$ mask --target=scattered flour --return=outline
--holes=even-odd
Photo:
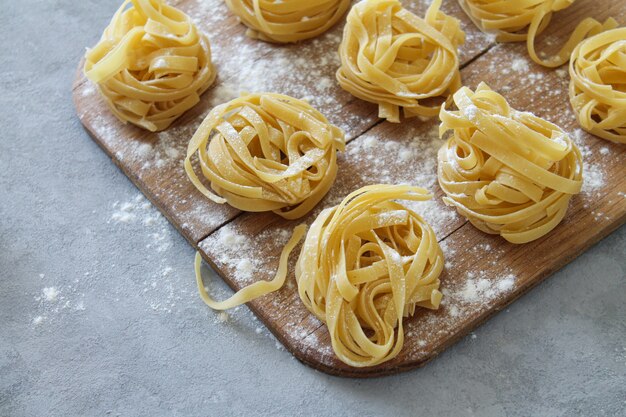
[[[519,72],[528,72],[529,70],[529,66],[527,60],[523,58],[516,58],[518,59],[514,59],[511,65],[511,69],[514,71]]]
[[[58,290],[54,287],[44,287],[42,291],[45,300],[49,302],[56,302],[58,298],[59,294]]]
[[[475,119],[478,111],[478,108],[474,105],[470,105],[464,109],[464,114],[470,121]]]
[[[500,295],[508,292],[513,289],[515,281],[515,276],[511,274],[494,279],[487,276],[482,270],[477,278],[474,273],[468,273],[467,278],[462,289],[455,293],[450,294],[451,298],[459,300],[462,303],[474,303],[478,302],[483,303],[493,299]]]
[[[605,187],[604,171],[601,164],[593,161],[593,150],[587,143],[585,139],[585,132],[579,128],[575,128],[571,135],[571,138],[580,150],[583,158],[583,185],[581,191],[582,194],[592,198],[596,193]],[[608,151],[602,151],[607,147],[600,148],[601,155]]]
[[[228,322],[229,320],[229,314],[223,311],[217,314],[217,320],[222,323]]]

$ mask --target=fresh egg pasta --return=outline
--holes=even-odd
[[[337,171],[336,152],[344,149],[345,143],[344,133],[337,127],[329,123],[325,117],[306,102],[288,96],[271,93],[245,95],[216,107],[209,113],[192,138],[188,146],[185,169],[192,183],[207,197],[218,204],[227,203],[240,210],[253,212],[272,211],[287,219],[299,218],[310,211],[326,194],[334,182]],[[196,153],[204,177],[209,181],[214,192],[210,191],[200,180],[193,167],[192,158]]]
[[[307,309],[327,325],[334,351],[341,361],[353,367],[373,366],[392,359],[401,351],[404,341],[403,319],[413,315],[417,308],[438,309],[442,296],[439,277],[444,267],[444,257],[433,230],[419,215],[395,200],[425,201],[433,197],[423,188],[405,185],[373,185],[364,187],[350,194],[337,206],[325,209],[316,218],[307,233],[305,225],[297,226],[291,238],[282,251],[276,277],[270,281],[258,281],[240,290],[227,300],[216,301],[210,297],[205,288],[201,273],[201,256],[197,254],[195,263],[198,288],[205,303],[213,309],[222,310],[234,307],[281,288],[285,281],[289,255],[306,232],[306,236],[296,266],[295,273],[300,297]]]
[[[581,21],[563,47],[556,55],[546,58],[541,58],[537,53],[535,47],[536,37],[542,33],[550,23],[553,13],[564,9],[572,5],[576,0],[459,0],[459,3],[466,13],[479,29],[487,33],[492,33],[496,35],[496,40],[500,42],[522,42],[526,41],[529,54],[533,61],[541,65],[554,68],[562,65],[567,62],[573,49],[585,38],[617,26],[616,20],[609,18],[603,24],[592,18],[587,18]]]
[[[404,341],[403,318],[412,316],[418,307],[437,310],[442,297],[439,278],[444,266],[444,257],[432,228],[416,213],[395,200],[425,201],[431,198],[427,191],[418,187],[402,185],[374,185],[362,188],[350,194],[337,206],[323,210],[308,230],[296,267],[296,277],[300,297],[309,310],[327,325],[334,352],[341,361],[353,367],[373,366],[391,360],[401,351]]]
[[[441,109],[440,136],[449,131],[453,133],[438,153],[438,177],[440,185],[446,195],[443,202],[454,207],[475,226],[486,233],[498,234],[511,243],[526,243],[544,236],[558,225],[565,215],[570,198],[581,190],[583,179],[583,169],[581,153],[565,132],[557,126],[530,113],[513,110],[502,96],[482,82],[475,92],[464,86],[453,96],[458,111]]]
[[[212,85],[217,74],[211,60],[211,51],[208,39],[199,32],[188,16],[179,10],[166,4],[161,0],[126,0],[118,10],[96,46],[86,52],[84,70],[87,78],[96,84],[102,96],[113,113],[123,122],[129,122],[153,132],[165,129],[177,118],[199,102],[199,96]]]
[[[595,135],[605,139],[621,143],[626,143],[626,28],[618,28],[599,34],[580,43],[572,53],[569,69],[570,79],[569,95],[571,104],[582,128]]]
[[[351,0],[295,0],[283,1],[261,0],[226,0],[227,7],[248,27],[247,33],[249,37],[277,43],[291,43],[315,37],[325,32],[337,23],[349,8]]]
[[[433,117],[437,115],[440,104],[447,101],[461,85],[457,47],[464,42],[465,37],[458,20],[440,11],[441,0],[433,0],[423,20],[405,9],[398,0],[365,0],[356,4],[349,13],[339,51],[341,66],[335,75],[341,87],[358,98],[378,104],[380,117],[392,122],[400,122],[400,108],[406,117],[417,116]]]

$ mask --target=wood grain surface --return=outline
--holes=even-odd
[[[463,83],[473,88],[482,80],[503,94],[515,108],[532,112],[555,123],[571,133],[583,151],[587,184],[572,200],[565,220],[550,235],[525,245],[513,245],[496,236],[483,234],[441,202],[442,193],[436,182],[436,151],[443,142],[436,136],[437,121],[412,119],[396,124],[378,121],[375,106],[357,99],[342,91],[334,80],[342,23],[318,38],[297,45],[279,46],[246,38],[244,29],[220,1],[184,0],[176,3],[209,35],[218,72],[217,84],[203,95],[202,101],[164,132],[154,134],[120,122],[111,115],[93,87],[82,75],[81,64],[74,85],[74,100],[80,120],[97,143],[200,253],[233,289],[273,276],[281,249],[295,224],[311,222],[322,208],[334,205],[353,189],[372,183],[410,183],[432,189],[434,200],[413,206],[432,224],[443,247],[447,263],[441,278],[444,301],[439,311],[419,310],[406,324],[407,335],[403,351],[394,360],[375,367],[356,369],[342,364],[333,354],[326,327],[306,310],[299,299],[292,273],[283,289],[247,304],[284,346],[301,361],[324,372],[344,376],[368,377],[390,374],[419,367],[626,221],[626,148],[588,135],[579,129],[566,96],[569,77],[565,70],[546,70],[529,61],[523,44],[494,44],[489,37],[478,32],[453,0],[444,1],[444,11],[461,19],[468,40],[461,50]],[[228,206],[214,204],[197,192],[187,179],[181,166],[188,141],[205,114],[215,105],[236,96],[241,91],[272,91],[307,99],[337,125],[343,128],[349,141],[346,151],[338,157],[340,169],[337,180],[327,197],[307,217],[291,223],[271,214],[242,213]],[[591,16],[602,19],[613,15],[622,25],[626,20],[626,2],[580,0],[555,16],[539,44],[547,51],[557,50],[581,18]],[[405,8],[423,15],[427,1],[404,1]],[[473,297],[467,282],[480,283],[481,297]]]

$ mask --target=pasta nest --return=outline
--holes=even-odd
[[[561,128],[530,113],[513,110],[501,95],[493,91],[482,82],[474,93],[465,86],[453,96],[459,111],[441,110],[440,136],[450,130],[452,135],[438,152],[438,181],[446,196],[443,200],[447,204],[453,206],[475,226],[486,233],[499,234],[508,241],[514,243],[524,243],[540,238],[557,226],[565,215],[570,198],[581,190],[583,174],[581,152]]]
[[[248,27],[247,34],[250,38],[260,39],[264,41],[280,43],[291,43],[315,37],[325,32],[337,23],[350,7],[350,0],[298,0],[282,1],[260,0],[226,0],[227,7]]]
[[[602,138],[621,143],[626,143],[626,28],[618,28],[592,37],[579,44],[573,52],[569,67],[570,79],[570,85],[569,89],[570,101],[580,124],[587,131]]]
[[[464,42],[465,37],[458,20],[439,11],[441,0],[434,0],[423,19],[404,9],[398,0],[365,0],[356,4],[349,13],[339,50],[341,65],[335,76],[342,88],[361,99],[378,104],[380,117],[396,123],[400,120],[400,107],[404,110],[405,117],[418,116],[436,116],[442,101],[446,101],[461,85],[457,47]]]
[[[120,120],[131,123],[151,131],[157,131],[165,129],[182,114],[199,102],[199,96],[211,86],[217,74],[211,61],[211,51],[208,39],[199,32],[188,16],[179,10],[166,4],[161,0],[126,0],[116,12],[98,44],[86,53],[84,70],[87,77],[96,84],[109,107]]]
[[[339,359],[350,366],[359,367],[372,366],[393,359],[401,350],[404,342],[403,317],[413,316],[417,306],[437,310],[442,297],[439,278],[444,265],[444,257],[432,228],[416,213],[394,200],[426,201],[432,197],[422,188],[404,185],[372,185],[360,189],[350,194],[337,206],[323,210],[309,228],[295,270],[299,294],[307,309],[327,325],[334,351]]]
[[[586,18],[580,22],[565,45],[556,55],[543,59],[538,56],[535,49],[535,40],[547,27],[551,20],[553,13],[564,9],[573,4],[575,0],[535,0],[531,1],[505,0],[459,0],[459,3],[466,13],[478,28],[485,32],[494,34],[498,42],[521,42],[526,41],[529,54],[535,63],[548,67],[559,67],[568,61],[570,54],[576,45],[586,37],[617,26],[617,22],[612,17],[601,23],[592,18]]]
[[[212,109],[195,133],[188,146],[185,169],[192,182],[205,196],[218,203],[227,203],[241,210],[255,212],[272,211],[287,219],[298,218],[310,211],[326,194],[334,182],[337,171],[336,151],[345,149],[344,133],[306,102],[288,96],[271,93],[245,95]],[[209,180],[216,195],[205,187],[196,174],[190,158],[197,153],[203,176]]]

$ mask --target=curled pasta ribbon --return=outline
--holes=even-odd
[[[216,72],[211,61],[211,51],[208,39],[199,32],[188,16],[179,10],[166,4],[161,0],[126,0],[117,11],[98,44],[86,53],[84,70],[88,79],[95,83],[113,113],[122,121],[131,123],[151,131],[164,130],[178,117],[199,102],[199,97],[215,80]]]
[[[569,70],[571,80],[569,90],[570,101],[580,124],[586,131],[602,138],[621,143],[626,143],[626,28],[619,28],[599,34],[580,43],[572,53]]]
[[[579,23],[566,43],[556,55],[543,59],[538,56],[535,49],[535,40],[549,25],[553,13],[564,9],[573,4],[575,0],[459,0],[459,3],[466,13],[478,28],[487,33],[492,33],[496,35],[496,40],[500,42],[521,42],[526,41],[529,54],[533,61],[546,67],[555,68],[560,66],[567,62],[573,49],[585,38],[617,26],[617,22],[610,17],[603,24],[592,18],[586,18]]]
[[[337,171],[336,151],[345,149],[344,133],[306,102],[283,95],[271,93],[246,95],[216,107],[210,112],[195,133],[188,146],[185,167],[188,176],[197,189],[214,202],[222,204],[226,202],[237,209],[254,212],[271,211],[287,219],[299,218],[309,212],[326,194],[334,182]],[[206,188],[195,173],[191,159],[196,152],[204,178],[210,181],[215,194]]]
[[[322,211],[310,227],[296,265],[296,277],[300,297],[307,309],[327,325],[334,352],[341,361],[353,367],[373,366],[392,359],[401,351],[404,341],[403,318],[413,315],[417,306],[437,310],[442,297],[439,278],[444,266],[443,253],[431,228],[419,215],[394,200],[426,201],[432,197],[422,188],[403,185],[372,185],[360,189],[347,196],[339,205]]]
[[[441,110],[440,136],[451,129],[452,135],[438,152],[438,177],[440,185],[447,196],[443,199],[446,204],[453,206],[475,226],[486,233],[499,234],[508,241],[514,243],[524,243],[540,238],[556,227],[565,216],[570,198],[581,190],[583,175],[581,152],[561,128],[530,113],[513,110],[501,95],[493,91],[482,82],[474,93],[465,86],[453,96],[459,111]]]
[[[204,302],[211,308],[217,310],[224,310],[233,308],[278,290],[284,285],[288,270],[288,259],[295,246],[300,242],[306,231],[306,225],[300,225],[295,228],[290,239],[283,249],[281,254],[277,271],[274,278],[270,281],[258,281],[241,289],[227,299],[222,301],[216,301],[209,295],[205,287],[201,271],[201,265],[202,259],[199,252],[196,253],[195,262],[195,269],[196,281],[200,295]]]
[[[405,117],[418,116],[436,116],[441,103],[448,100],[461,85],[457,47],[464,42],[465,36],[457,19],[440,12],[441,0],[433,0],[423,20],[404,9],[398,0],[365,0],[356,4],[349,12],[339,51],[341,66],[335,75],[342,88],[361,99],[378,104],[380,117],[393,122],[400,122],[400,107],[404,112]]]
[[[248,27],[247,34],[250,38],[260,39],[264,41],[280,43],[291,43],[315,37],[325,32],[337,23],[349,8],[350,0],[297,0],[283,1],[261,0],[226,0],[227,7]]]

